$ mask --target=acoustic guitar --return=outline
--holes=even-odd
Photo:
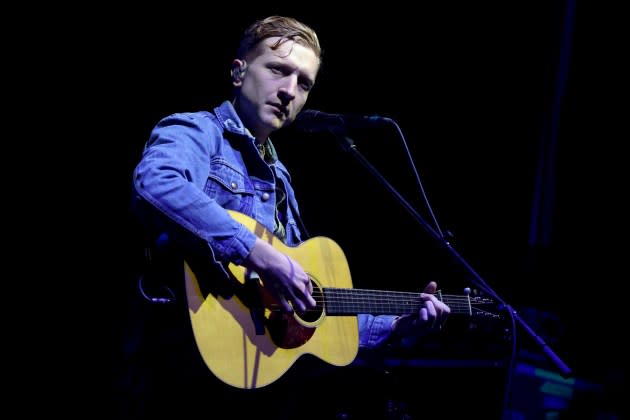
[[[332,365],[343,366],[350,364],[356,358],[359,343],[357,314],[361,313],[402,315],[416,312],[420,308],[419,292],[390,291],[353,288],[349,267],[343,251],[336,242],[326,237],[316,237],[306,240],[296,247],[288,246],[252,218],[237,212],[230,211],[231,216],[244,225],[257,236],[300,263],[311,279],[313,286],[313,297],[317,303],[317,307],[304,313],[287,314],[263,287],[264,279],[258,279],[241,266],[230,264],[228,268],[231,280],[221,293],[207,293],[188,262],[184,263],[186,293],[192,327],[198,348],[210,371],[222,381],[232,386],[244,389],[260,388],[272,383],[282,376],[303,354],[311,354]],[[498,316],[486,309],[493,304],[491,299],[467,295],[448,295],[437,292],[436,297],[450,306],[451,313],[484,318]]]

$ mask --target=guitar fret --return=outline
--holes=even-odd
[[[418,309],[419,303],[418,299],[419,293],[395,292],[384,292],[372,290],[324,288],[324,291],[327,313],[331,315],[336,314],[349,314],[368,313],[391,314],[401,314],[412,313]]]
[[[360,313],[387,314],[401,315],[413,313],[420,308],[420,293],[414,292],[386,291],[363,289],[353,289],[323,288],[323,294],[326,312],[330,315],[355,315]],[[449,305],[452,314],[460,314],[473,315],[472,301],[468,295],[459,296],[445,295],[439,293],[434,296]]]

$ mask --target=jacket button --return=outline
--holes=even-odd
[[[270,194],[266,192],[264,192],[261,197],[262,201],[266,201],[270,198]]]
[[[232,182],[231,184],[231,188],[234,190],[237,189],[237,185],[238,186],[236,182]]]

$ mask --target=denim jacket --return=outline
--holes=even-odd
[[[211,113],[206,111],[173,114],[159,121],[152,131],[139,163],[133,173],[134,192],[132,207],[140,212],[143,206],[134,204],[146,201],[180,228],[207,243],[209,253],[218,267],[221,261],[229,261],[240,265],[253,247],[257,236],[227,213],[226,209],[235,210],[256,220],[271,232],[276,230],[276,217],[283,223],[286,236],[283,242],[293,246],[299,244],[303,239],[296,222],[298,207],[288,171],[278,159],[270,142],[273,163],[269,164],[260,157],[254,138],[244,126],[230,102],[226,100]],[[358,318],[360,347],[375,348],[383,344],[390,335],[393,316],[360,314]],[[285,198],[277,210],[277,185],[284,191]],[[139,215],[145,222],[154,219],[149,216]]]

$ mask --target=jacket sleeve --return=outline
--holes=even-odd
[[[388,341],[392,333],[392,323],[396,316],[394,315],[382,315],[358,314],[359,332],[359,348],[372,349],[378,348]]]
[[[161,120],[152,131],[141,158],[133,173],[134,199],[145,201],[181,228],[207,243],[215,259],[240,264],[249,253],[256,239],[255,235],[244,226],[233,219],[225,209],[207,195],[203,189],[210,171],[210,158],[218,143],[223,141],[223,131],[213,120],[202,114],[183,113],[172,115]]]

